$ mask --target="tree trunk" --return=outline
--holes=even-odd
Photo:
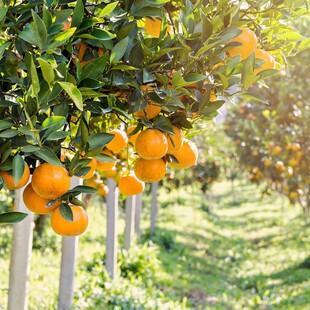
[[[33,236],[33,213],[27,209],[23,202],[22,195],[23,189],[15,190],[14,210],[26,213],[29,215],[22,221],[20,223],[14,224],[10,266],[9,286],[8,301],[8,310],[24,310],[28,309],[28,296],[29,284],[30,264]]]
[[[124,246],[127,251],[129,250],[132,244],[134,238],[135,214],[136,200],[136,196],[134,195],[132,196],[128,196],[126,199],[126,216],[125,233]]]
[[[117,252],[118,242],[117,229],[118,207],[118,197],[119,193],[118,189],[114,180],[109,178],[107,181],[107,185],[109,188],[109,192],[106,197],[107,213],[107,229],[106,252],[106,268],[111,278],[115,279],[117,275]]]

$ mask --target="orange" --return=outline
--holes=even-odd
[[[276,155],[278,155],[282,152],[282,148],[280,146],[276,146],[272,149],[272,153]]]
[[[136,140],[135,146],[138,154],[141,158],[150,160],[151,159],[159,159],[163,157],[167,152],[168,148],[168,142],[166,137],[165,134],[160,131],[156,129],[147,129],[141,132],[140,132]]]
[[[254,74],[258,74],[262,71],[270,69],[275,69],[276,63],[274,59],[269,53],[262,49],[257,49],[255,52],[255,58],[260,60],[264,60],[265,61],[261,66],[261,67],[254,70]]]
[[[300,150],[301,148],[301,147],[299,143],[290,143],[289,145],[288,143],[287,149],[288,151],[292,150],[290,151],[296,152]]]
[[[248,28],[241,29],[243,30],[241,31],[243,32],[228,43],[237,42],[242,44],[234,47],[228,51],[229,56],[232,57],[239,55],[240,55],[240,60],[243,60],[247,58],[250,54],[256,50],[257,44],[257,38],[254,32]]]
[[[108,178],[112,178],[116,176],[118,172],[116,168],[117,167],[114,167],[110,170],[104,171],[104,177]]]
[[[294,167],[298,166],[298,162],[299,164],[298,160],[297,160],[293,158],[288,161],[289,166]]]
[[[280,171],[280,173],[284,171],[285,169],[284,165],[282,161],[277,161],[275,164],[275,168],[279,173]]]
[[[289,195],[289,199],[292,200],[296,200],[298,198],[299,194],[297,192],[293,191],[294,192],[290,192]]]
[[[271,160],[267,158],[267,159],[264,160],[264,166],[266,167],[270,167],[272,164]]]
[[[72,17],[68,17],[68,19],[62,23],[63,25],[62,31],[66,31],[66,30],[70,29],[72,21]]]
[[[57,209],[53,211],[50,222],[51,222],[51,226],[55,233],[56,233],[63,236],[76,236],[82,234],[86,229],[88,225],[88,217],[86,212],[82,207],[73,205],[69,207],[72,209],[73,216],[73,220],[72,222],[68,221],[62,216],[60,212],[60,208],[57,208]]]
[[[182,147],[177,151],[173,153],[173,155],[178,161],[178,163],[174,162],[170,162],[170,165],[175,168],[180,169],[185,169],[190,167],[196,164],[198,157],[198,151],[197,147],[194,142],[191,141],[187,139],[184,139],[184,142]]]
[[[33,189],[31,184],[32,183],[28,184],[24,190],[23,195],[23,199],[24,203],[28,209],[34,213],[39,214],[47,214],[52,212],[57,208],[60,206],[61,202],[57,201],[55,201],[54,205],[49,207],[47,207],[47,203],[51,200],[50,199],[46,199],[37,195],[35,191]]]
[[[181,129],[175,126],[173,126],[173,129],[174,135],[170,134],[167,135],[168,147],[167,154],[172,154],[177,151],[182,147],[183,143],[183,135]]]
[[[139,132],[135,133],[137,134],[130,135],[136,128],[136,126],[131,126],[127,128],[128,143],[131,144],[134,148],[135,146],[136,139],[139,134]]]
[[[125,132],[121,130],[117,129],[113,130],[112,129],[109,133],[114,135],[113,139],[105,146],[115,154],[119,153],[119,152],[127,146],[128,138]]]
[[[162,108],[158,105],[154,104],[148,104],[144,110],[139,110],[141,111],[134,112],[134,116],[137,118],[145,119],[149,119],[150,120],[154,118],[160,113],[161,109]]]
[[[54,199],[60,197],[68,191],[70,187],[70,177],[67,171],[64,167],[60,166],[56,166],[48,163],[43,163],[36,168],[33,173],[32,182],[32,186],[37,195],[47,199]]]
[[[113,160],[115,161],[106,162],[102,162],[98,160],[97,161],[97,170],[101,172],[109,171],[110,170],[114,168],[116,164],[116,159],[113,153],[109,150],[105,148],[101,153],[109,156],[115,159]]]
[[[102,183],[98,184],[98,195],[104,197],[102,196],[106,196],[109,192],[109,190],[108,186]]]
[[[157,18],[145,18],[144,27],[146,33],[153,37],[159,38],[160,36],[161,28],[162,24],[162,20],[161,20]],[[171,29],[171,27],[172,26],[168,25],[166,33],[166,35],[170,33]]]
[[[90,179],[94,175],[97,168],[97,160],[95,158],[91,158],[91,160],[89,164],[86,166],[92,168],[84,175],[80,177],[83,179]]]
[[[8,190],[14,190],[19,189],[25,186],[27,183],[29,179],[30,175],[30,170],[28,165],[25,161],[24,166],[24,172],[21,178],[17,184],[15,186],[14,177],[6,171],[1,171],[0,169],[0,175],[1,175]]]
[[[130,172],[129,174],[121,176],[118,183],[119,191],[124,195],[128,196],[133,195],[137,195],[143,192],[145,186],[144,182],[140,181],[133,172]]]
[[[157,182],[163,179],[166,173],[166,166],[165,162],[161,159],[146,160],[142,158],[138,158],[134,165],[134,170],[136,177],[140,180],[144,182],[148,182],[150,183]]]

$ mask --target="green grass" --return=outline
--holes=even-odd
[[[105,206],[97,200],[89,210],[90,226],[86,233],[82,235],[79,242],[78,268],[75,284],[75,309],[246,309],[309,309],[310,301],[310,268],[302,265],[310,252],[310,227],[303,227],[303,219],[298,208],[291,206],[278,195],[261,197],[260,190],[255,185],[239,184],[232,195],[230,183],[215,184],[212,197],[202,197],[200,192],[193,189],[181,189],[168,194],[162,188],[160,194],[160,207],[156,232],[154,236],[149,236],[147,231],[149,224],[149,207],[144,208],[142,228],[145,233],[140,240],[149,244],[137,246],[128,254],[120,252],[120,265],[126,278],[113,282],[108,279],[103,267],[105,236]],[[40,250],[34,250],[32,257],[29,309],[56,309],[60,258],[61,238],[56,236],[48,229]],[[0,227],[0,261],[1,271],[0,294],[0,309],[6,309],[9,248],[11,227]],[[119,224],[120,236],[124,230],[123,214]],[[145,196],[145,204],[148,205],[149,199]]]

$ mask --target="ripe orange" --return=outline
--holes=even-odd
[[[270,167],[272,164],[271,160],[267,158],[267,159],[264,160],[264,166],[266,167]]]
[[[247,28],[242,29],[242,33],[229,42],[229,43],[236,42],[243,44],[242,45],[234,47],[228,51],[229,56],[232,57],[237,56],[235,55],[240,55],[240,60],[243,60],[247,58],[250,54],[256,50],[257,44],[257,38],[254,32]]]
[[[138,118],[144,119],[148,119],[150,120],[154,118],[160,113],[161,109],[162,108],[158,105],[154,104],[148,104],[144,110],[136,111],[134,114],[135,117]]]
[[[168,147],[167,154],[172,154],[177,151],[182,147],[183,143],[183,135],[181,129],[175,126],[173,126],[173,129],[174,135],[170,134],[167,135]]]
[[[55,233],[56,233],[63,236],[76,236],[82,234],[86,229],[88,225],[88,217],[86,212],[82,207],[73,205],[71,207],[70,205],[73,215],[73,221],[71,222],[67,221],[61,214],[59,208],[53,211],[51,218],[51,226]]]
[[[116,176],[118,172],[116,168],[117,167],[114,167],[110,170],[104,171],[104,177],[108,178],[112,178]]]
[[[64,167],[60,166],[56,166],[48,163],[43,163],[34,170],[32,180],[32,186],[37,195],[47,199],[53,199],[57,198],[61,196],[67,192],[70,186],[70,177],[67,171]]]
[[[108,186],[103,183],[99,183],[101,184],[98,184],[98,195],[104,197],[102,196],[106,196],[109,192],[109,190]]]
[[[86,166],[92,168],[84,175],[80,177],[83,179],[90,179],[94,175],[97,168],[97,160],[95,158],[91,158],[91,160],[89,164]]]
[[[282,152],[282,148],[279,146],[274,146],[272,150],[272,153],[276,155],[278,155]]]
[[[269,53],[262,49],[257,49],[255,52],[255,58],[260,60],[264,60],[266,62],[262,64],[261,67],[254,70],[254,74],[258,74],[262,71],[269,69],[275,69],[276,63],[273,57]]]
[[[196,164],[198,157],[198,151],[197,147],[194,142],[191,141],[187,139],[184,139],[184,142],[182,147],[177,151],[173,153],[173,155],[178,161],[178,163],[172,162],[170,162],[170,165],[175,168],[180,169],[185,169],[190,167]]]
[[[298,166],[298,162],[299,164],[298,160],[297,160],[293,158],[291,158],[288,162],[289,166],[294,167]]]
[[[1,175],[8,190],[14,190],[19,189],[25,186],[27,183],[29,179],[30,175],[30,170],[28,165],[25,161],[24,168],[24,172],[21,178],[17,184],[15,185],[14,177],[6,171],[1,171],[0,169],[0,175]]]
[[[281,161],[277,161],[275,164],[275,169],[280,173],[284,171],[285,169],[284,163]]]
[[[161,20],[157,18],[147,18],[145,19],[144,28],[146,33],[153,37],[159,38],[160,36],[161,28],[162,24],[162,20]],[[166,35],[170,33],[171,29],[171,27],[172,26],[168,25],[166,33]]]
[[[166,166],[165,162],[161,159],[159,159],[147,160],[142,158],[138,158],[134,165],[134,171],[137,178],[142,181],[150,183],[157,182],[163,179],[166,173]]]
[[[72,21],[72,17],[70,17],[72,16],[68,17],[68,19],[62,23],[63,25],[62,31],[66,31],[66,30],[70,29]]]
[[[119,185],[119,191],[124,195],[128,196],[133,195],[137,195],[143,192],[145,186],[144,182],[140,181],[133,172],[130,172],[129,174],[121,176],[119,180],[118,187]]]
[[[114,135],[113,139],[105,146],[115,154],[119,153],[121,150],[127,146],[128,138],[125,132],[121,130],[117,129],[113,130],[112,129],[109,133]]]
[[[132,133],[136,128],[136,126],[130,126],[129,128],[128,126],[127,132],[128,140],[128,144],[131,144],[134,148],[135,146],[136,139],[139,134],[139,132],[135,133],[137,134],[131,135],[129,134]]]
[[[59,201],[55,201],[54,205],[50,207],[46,206],[50,199],[46,199],[37,195],[35,191],[33,189],[31,183],[29,183],[26,187],[23,192],[23,199],[24,203],[28,209],[34,213],[39,214],[47,214],[52,212],[57,208],[59,207],[61,203]]]
[[[109,156],[115,159],[115,161],[107,162],[102,162],[98,160],[97,161],[97,169],[98,171],[103,172],[108,171],[114,168],[116,164],[116,159],[114,155],[110,150],[105,148],[101,153]]]
[[[141,158],[149,160],[152,159],[159,159],[163,157],[167,152],[168,148],[168,142],[166,137],[165,134],[160,131],[156,129],[147,129],[141,132],[140,132],[136,140],[135,146],[138,154]]]

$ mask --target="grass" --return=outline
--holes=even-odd
[[[120,253],[120,263],[123,271],[134,270],[136,275],[114,282],[109,280],[103,270],[102,259],[104,255],[105,233],[105,206],[97,201],[89,210],[90,218],[90,228],[79,240],[78,270],[75,285],[75,309],[95,309],[93,301],[96,298],[96,309],[254,309],[309,309],[310,301],[310,273],[309,264],[303,264],[310,252],[310,228],[303,226],[303,221],[298,208],[289,205],[277,195],[261,197],[260,190],[254,185],[238,183],[233,196],[230,184],[224,182],[215,185],[212,197],[202,197],[200,192],[191,188],[177,190],[169,194],[162,188],[160,194],[160,207],[155,235],[150,236],[147,230],[149,223],[149,198],[145,197],[142,227],[145,233],[139,241],[150,245],[136,246],[130,254]],[[57,304],[57,293],[60,259],[61,238],[56,236],[48,229],[40,250],[34,250],[32,256],[29,309],[55,309]],[[0,227],[0,263],[2,275],[0,285],[0,309],[6,309],[9,250],[11,227]],[[119,222],[120,235],[124,230],[123,215]],[[104,298],[109,298],[109,307],[105,306]]]

